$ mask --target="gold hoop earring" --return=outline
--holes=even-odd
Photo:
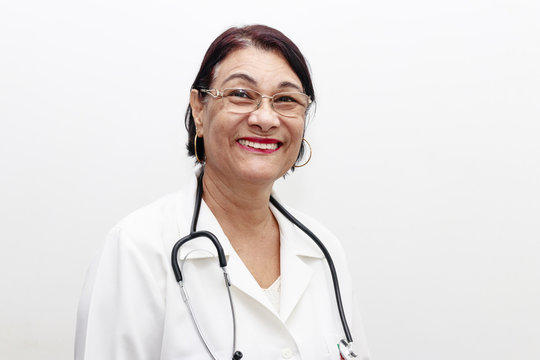
[[[308,164],[311,159],[312,155],[312,148],[309,142],[304,138],[301,140],[306,143],[308,145],[309,149],[309,156],[306,162],[300,165],[295,165],[292,167],[297,168],[302,167]]]
[[[201,164],[204,164],[204,162],[200,160],[199,156],[198,158],[197,145],[197,141],[199,137],[198,136],[198,132],[197,130],[195,135],[194,142],[194,151],[195,157],[197,162]]]

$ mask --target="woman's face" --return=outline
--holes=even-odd
[[[206,156],[206,173],[219,176],[222,181],[245,182],[264,185],[269,185],[282,176],[292,167],[298,155],[302,140],[304,125],[304,117],[285,117],[274,111],[269,99],[264,98],[259,108],[251,113],[241,114],[231,112],[225,109],[222,99],[215,99],[208,95],[204,103],[200,102],[197,93],[194,89],[191,96],[191,104],[199,136],[203,136]],[[279,92],[303,92],[302,85],[298,77],[279,53],[250,48],[233,51],[216,67],[211,88],[221,90],[228,88],[248,88],[269,96]]]

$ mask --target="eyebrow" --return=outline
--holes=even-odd
[[[248,75],[243,73],[235,73],[233,74],[232,74],[225,79],[222,84],[224,84],[231,80],[236,79],[241,79],[246,81],[253,85],[256,85],[257,83],[255,79]]]
[[[257,85],[257,81],[255,79],[248,75],[243,73],[234,73],[229,76],[223,81],[222,85],[233,79],[241,79],[246,81],[252,85],[256,86]],[[284,81],[279,84],[278,88],[282,88],[291,87],[299,91],[299,92],[303,92],[303,89],[301,88],[297,85],[291,82],[287,81]]]
[[[284,81],[279,84],[279,88],[291,87],[296,89],[300,92],[303,92],[303,89],[302,89],[297,85],[288,81]]]

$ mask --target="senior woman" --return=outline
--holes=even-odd
[[[300,359],[309,360],[350,358],[369,359],[363,333],[354,304],[350,279],[343,250],[333,235],[316,221],[292,209],[285,213],[271,195],[274,182],[303,162],[305,126],[306,116],[315,97],[309,70],[303,56],[295,44],[280,32],[267,26],[255,25],[226,30],[209,47],[192,87],[186,118],[188,134],[188,152],[199,163],[189,185],[177,194],[170,195],[126,217],[111,231],[99,258],[90,268],[79,306],[75,353],[78,360],[219,359]],[[333,259],[341,296],[335,296],[332,275],[328,267],[329,255]],[[291,222],[290,213],[320,239],[321,247],[298,225]],[[351,333],[354,338],[354,356],[341,339],[352,340]],[[227,263],[228,278],[219,269],[218,259]],[[204,229],[203,237],[187,235]],[[350,328],[342,324],[341,317],[348,320]],[[343,303],[344,313],[338,311],[338,303]],[[219,257],[216,248],[222,247],[223,255]],[[182,292],[177,281],[181,279]]]

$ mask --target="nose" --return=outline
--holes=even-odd
[[[270,98],[263,98],[261,103],[259,107],[254,111],[250,113],[248,120],[248,124],[259,127],[262,131],[266,132],[275,127],[279,127],[280,123],[279,115],[274,110],[271,103],[272,99]]]

